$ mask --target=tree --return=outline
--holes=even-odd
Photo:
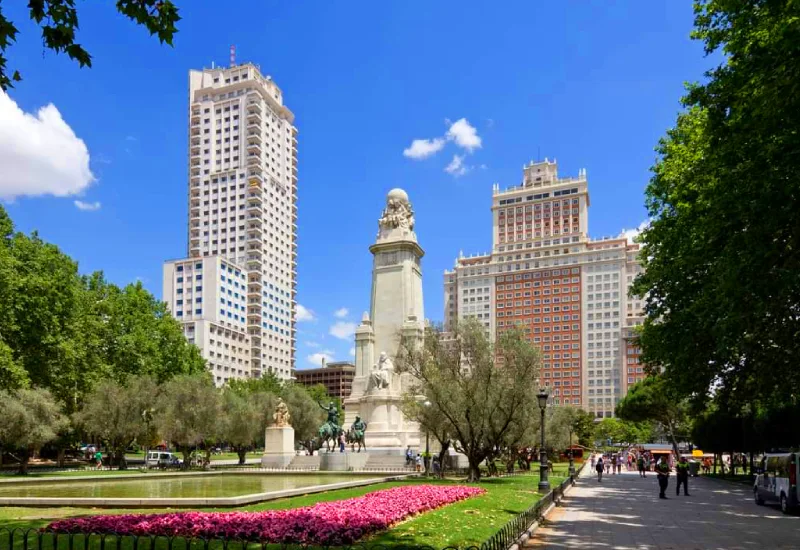
[[[92,65],[92,56],[76,40],[76,32],[79,25],[75,0],[30,0],[28,4],[31,19],[41,28],[43,46],[57,53],[65,53],[82,67]],[[178,31],[175,25],[180,19],[176,6],[169,0],[117,0],[116,7],[119,12],[138,24],[145,26],[151,35],[157,34],[160,42],[172,45],[173,36]],[[0,89],[6,89],[12,86],[12,82],[21,80],[20,72],[16,70],[9,76],[6,67],[7,60],[5,53],[10,43],[16,40],[18,29],[3,14],[0,9]]]
[[[592,446],[594,442],[595,426],[594,415],[581,409],[577,409],[575,417],[573,421],[573,429],[578,439],[579,444],[586,447]]]
[[[687,426],[687,408],[685,403],[676,397],[675,393],[663,375],[652,375],[639,382],[629,389],[627,394],[616,406],[616,415],[621,419],[636,422],[656,421],[662,425],[672,444],[674,452],[678,455],[678,438],[686,438],[690,430]]]
[[[210,462],[210,452],[212,445],[220,438],[223,428],[222,415],[221,392],[214,386],[209,374],[205,373],[201,375],[178,375],[163,385],[163,412],[159,416],[159,428],[164,438],[173,443],[184,456],[184,469],[189,467],[193,450],[199,447],[206,451],[206,460]]]
[[[480,477],[480,465],[483,460],[496,456],[501,449],[517,445],[539,413],[536,398],[536,383],[540,361],[538,350],[526,340],[520,331],[511,330],[500,333],[495,344],[491,343],[484,332],[484,327],[472,319],[460,323],[452,334],[446,335],[432,327],[427,327],[422,348],[409,341],[404,340],[398,360],[401,368],[414,376],[416,383],[406,395],[406,401],[414,398],[431,403],[430,407],[443,417],[452,436],[455,449],[467,457],[469,464],[469,481],[477,481]]]
[[[290,383],[284,385],[281,395],[288,407],[291,415],[291,424],[295,432],[295,442],[311,450],[319,428],[325,420],[325,414],[303,386]]]
[[[641,337],[644,361],[653,368],[661,367],[677,393],[701,403],[725,387],[734,401],[759,400],[790,403],[800,390],[800,338],[800,226],[796,220],[800,202],[800,181],[796,170],[800,139],[800,94],[796,93],[800,74],[800,35],[796,3],[786,0],[697,0],[694,38],[703,41],[707,55],[721,50],[726,59],[707,74],[707,82],[690,86],[683,102],[686,110],[658,146],[658,157],[646,194],[651,223],[641,236],[644,273],[637,280],[632,292],[646,297],[646,318]]]
[[[26,474],[29,460],[33,453],[47,443],[56,439],[58,432],[63,429],[67,421],[49,391],[42,389],[20,389],[12,392],[4,390],[0,391],[0,447],[10,452],[19,454],[19,473]]]
[[[277,395],[260,391],[242,394],[228,388],[223,393],[222,409],[223,413],[223,426],[221,432],[221,438],[228,442],[238,454],[240,466],[245,464],[247,451],[253,449],[259,442],[263,442],[265,429],[272,423],[272,416],[277,400]]]
[[[75,416],[76,423],[88,434],[95,437],[105,445],[112,457],[112,464],[116,464],[120,470],[127,469],[127,463],[124,452],[137,440],[146,446],[151,443],[150,424],[148,420],[151,411],[158,413],[160,391],[154,378],[144,375],[131,377],[122,383],[111,380],[100,382],[87,397],[83,407]]]

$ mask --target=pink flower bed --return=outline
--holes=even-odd
[[[102,515],[60,520],[52,523],[45,529],[62,533],[102,533],[125,535],[170,536],[213,538],[231,538],[259,542],[292,543],[323,545],[349,544],[369,534],[385,529],[407,517],[485,493],[484,489],[462,486],[415,485],[381,490],[350,499],[319,503],[312,506],[285,510],[271,510],[260,512],[230,512],[224,513],[192,512],[140,515]]]

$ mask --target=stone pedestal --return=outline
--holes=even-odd
[[[290,426],[271,426],[266,429],[265,436],[265,450],[261,460],[261,466],[265,468],[286,468],[295,456],[294,441],[294,429]]]
[[[369,457],[367,452],[354,453],[346,452],[345,453],[335,452],[330,453],[326,452],[320,452],[320,471],[346,471],[359,470],[364,468]]]

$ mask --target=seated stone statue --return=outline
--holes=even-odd
[[[273,419],[276,427],[282,427],[289,426],[291,417],[287,406],[283,400],[280,397],[273,416]]]
[[[374,366],[372,371],[370,374],[368,389],[386,389],[391,387],[394,373],[394,368],[391,359],[387,356],[386,352],[381,352],[379,359],[378,364]]]

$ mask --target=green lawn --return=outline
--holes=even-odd
[[[524,511],[541,497],[537,492],[538,475],[531,473],[523,475],[482,480],[478,485],[486,489],[487,494],[450,505],[404,521],[387,531],[374,536],[367,542],[371,544],[404,545],[428,545],[434,547],[478,545],[497,531],[516,515]],[[3,527],[27,529],[44,527],[51,521],[59,518],[82,515],[167,512],[174,509],[137,510],[70,508],[30,508],[8,507],[0,509],[0,523]],[[432,480],[414,479],[296,497],[237,508],[236,511],[252,511],[301,507],[324,501],[345,499],[381,489],[409,484],[429,483],[438,484],[460,484],[464,480]],[[557,464],[550,480],[552,486],[559,484],[566,476],[566,464]],[[233,511],[229,508],[216,511]]]

